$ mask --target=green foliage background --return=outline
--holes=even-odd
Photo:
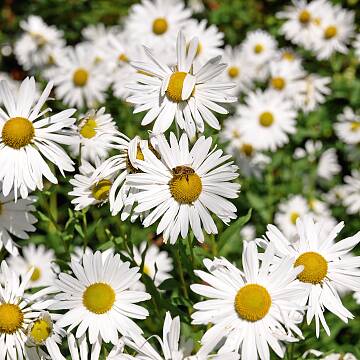
[[[162,246],[172,255],[174,262],[173,278],[164,282],[159,292],[145,274],[143,280],[152,296],[152,300],[143,304],[151,311],[148,319],[140,323],[147,335],[161,332],[165,312],[169,310],[174,316],[180,314],[183,324],[183,334],[197,340],[201,339],[205,327],[190,326],[192,305],[200,299],[190,291],[189,285],[198,281],[192,270],[202,267],[202,259],[206,257],[223,256],[241,266],[242,241],[238,232],[248,219],[256,226],[258,237],[263,234],[267,224],[272,222],[279,201],[291,194],[302,194],[309,198],[315,197],[321,192],[326,192],[341,181],[344,175],[349,174],[351,169],[359,168],[360,148],[350,152],[335,136],[332,125],[346,104],[356,109],[360,106],[359,61],[351,50],[348,55],[335,55],[328,61],[319,62],[308,52],[297,47],[297,51],[304,59],[304,66],[308,71],[332,77],[332,93],[325,104],[307,116],[299,115],[297,133],[291,137],[291,142],[273,155],[271,164],[267,168],[262,181],[251,178],[240,178],[242,192],[236,203],[240,218],[226,229],[222,223],[217,221],[220,236],[207,236],[205,244],[201,246],[190,236],[176,246]],[[59,185],[46,184],[46,190],[38,194],[38,232],[32,235],[30,241],[37,244],[42,243],[54,249],[62,270],[67,271],[71,250],[76,246],[87,246],[102,250],[113,247],[119,252],[127,252],[125,257],[132,261],[132,244],[138,244],[144,240],[158,242],[162,240],[155,235],[155,227],[144,229],[140,223],[122,223],[119,217],[111,217],[107,206],[74,212],[67,194],[70,189],[68,178],[63,178],[58,173]],[[0,12],[0,44],[11,44],[20,33],[19,22],[31,14],[39,15],[49,24],[53,24],[64,31],[66,41],[71,45],[81,41],[81,29],[90,24],[101,22],[109,26],[120,23],[135,0],[36,0],[32,1],[4,0]],[[237,45],[244,39],[248,30],[265,29],[278,39],[280,46],[291,46],[277,33],[281,23],[274,15],[287,3],[283,1],[237,0],[207,0],[205,12],[195,16],[199,18],[207,18],[210,23],[215,24],[224,32],[226,44]],[[357,318],[346,325],[331,314],[326,315],[332,332],[329,338],[323,331],[319,340],[315,338],[313,326],[303,326],[305,340],[290,348],[287,357],[293,352],[296,359],[307,349],[312,348],[326,352],[352,352],[360,358],[360,309],[349,294],[344,301]],[[294,162],[292,155],[296,147],[303,145],[306,139],[320,139],[326,147],[336,147],[343,171],[329,183],[316,181],[316,167],[305,159]],[[146,130],[140,127],[141,114],[134,116],[130,107],[112,96],[110,91],[105,106],[115,119],[120,129],[130,137],[136,134],[144,134]],[[348,216],[342,207],[336,207],[331,210],[338,220],[345,220],[346,227],[342,234],[343,238],[360,229],[360,220],[358,216]],[[19,81],[27,75],[17,64],[13,56],[1,58],[0,70],[8,72]],[[356,11],[357,25],[360,17],[360,2],[356,0],[336,1],[343,6]],[[57,101],[50,105],[61,110],[64,106]],[[214,132],[207,130],[207,135],[217,136]],[[41,80],[40,74],[36,74],[37,80]],[[3,251],[0,258],[6,257]]]

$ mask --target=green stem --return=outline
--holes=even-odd
[[[181,262],[180,255],[180,253],[179,244],[175,252],[175,258],[177,265],[178,270],[181,283],[184,295],[188,300],[189,297],[188,292],[184,277],[184,274]]]

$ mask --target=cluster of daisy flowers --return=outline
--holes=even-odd
[[[304,169],[304,190],[287,192],[279,203],[263,238],[257,237],[256,223],[248,224],[236,236],[244,241],[240,267],[221,256],[194,263],[194,247],[205,249],[236,219],[241,180],[262,182],[267,169],[285,147],[289,145],[304,125],[301,121],[319,109],[332,94],[332,77],[309,70],[302,47],[318,61],[328,61],[335,53],[346,54],[352,43],[357,57],[360,53],[360,38],[355,34],[354,13],[324,0],[294,2],[275,15],[281,23],[280,34],[291,43],[281,49],[275,36],[261,29],[248,32],[241,43],[234,47],[224,44],[224,35],[216,26],[192,17],[197,8],[176,0],[144,0],[129,9],[129,15],[113,28],[99,24],[82,29],[82,42],[72,46],[66,44],[63,32],[34,15],[20,22],[21,34],[13,46],[16,61],[30,74],[21,83],[0,72],[0,186],[0,250],[9,256],[0,265],[0,360],[30,359],[81,360],[113,359],[222,360],[283,358],[295,343],[304,340],[303,325],[315,323],[314,335],[319,338],[321,327],[328,336],[332,330],[324,317],[329,311],[345,323],[354,318],[340,297],[349,291],[360,304],[360,261],[352,252],[360,241],[360,232],[341,240],[336,239],[344,226],[332,213],[332,206],[340,205],[351,215],[360,213],[360,173],[355,166],[350,174],[343,174],[336,147],[310,137],[292,151],[292,161]],[[37,202],[50,184],[64,183],[58,172],[64,177],[73,172],[68,193],[75,211],[85,217],[88,210],[103,207],[109,216],[134,227],[151,228],[160,241],[132,244],[130,234],[124,251],[112,246],[105,251],[70,245],[68,262],[60,259],[53,249],[31,242],[37,230]],[[175,315],[173,305],[159,310],[156,297],[164,298],[175,273],[179,274],[189,311],[187,323],[202,332],[193,346],[183,342],[182,330],[185,317],[180,308]],[[332,129],[345,148],[349,162],[354,162],[360,138],[360,115],[349,106],[338,114]],[[128,136],[106,107],[109,95],[133,107],[148,135]],[[182,257],[190,256],[197,283],[183,276]],[[155,332],[151,317],[162,324],[162,338]],[[62,102],[62,112],[50,104],[54,99]],[[310,350],[303,355],[323,356],[318,350]]]

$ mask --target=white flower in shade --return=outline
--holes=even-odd
[[[270,358],[269,347],[279,356],[283,357],[285,349],[281,341],[298,341],[292,336],[292,332],[301,337],[301,332],[289,316],[289,312],[302,309],[296,303],[296,299],[302,296],[302,288],[297,284],[296,279],[302,268],[293,269],[291,260],[285,259],[276,267],[272,266],[274,259],[274,249],[269,246],[263,255],[263,260],[260,267],[259,258],[255,242],[244,243],[244,250],[242,255],[244,271],[238,269],[224,258],[217,258],[213,261],[205,258],[204,262],[207,272],[196,270],[195,274],[208,285],[200,284],[191,285],[191,289],[196,293],[210,299],[193,305],[196,311],[192,314],[193,324],[214,324],[204,335],[201,340],[203,347],[212,344],[220,346],[219,354],[234,351],[240,353],[242,359],[260,359],[265,360]]]
[[[244,56],[251,65],[255,68],[254,75],[257,80],[264,80],[268,74],[268,63],[276,54],[277,43],[273,37],[266,32],[262,30],[257,30],[248,33],[245,39],[242,44],[242,49]]]
[[[107,27],[102,23],[100,22],[95,24],[89,25],[85,27],[81,30],[81,34],[84,39],[90,42],[97,43],[99,43],[106,39],[107,39],[108,35],[113,34],[117,32],[115,28],[113,27]]]
[[[128,335],[134,332],[139,334],[143,332],[131,318],[144,319],[148,316],[148,311],[135,303],[150,299],[150,295],[140,291],[130,291],[129,289],[141,276],[137,267],[131,269],[128,262],[123,263],[120,259],[119,253],[115,255],[109,254],[105,259],[99,251],[94,254],[90,252],[84,253],[81,263],[71,260],[70,266],[75,276],[64,273],[59,274],[59,279],[55,281],[54,286],[60,293],[54,296],[55,303],[51,307],[56,310],[68,310],[56,323],[61,328],[68,327],[69,332],[77,328],[75,337],[79,338],[88,332],[89,342],[93,344],[101,339],[105,342],[117,343],[119,334]]]
[[[276,14],[278,18],[286,20],[282,26],[280,31],[286,38],[295,44],[300,45],[310,50],[314,40],[314,34],[318,34],[320,31],[319,27],[324,11],[331,11],[331,5],[325,0],[317,0],[309,2],[303,0],[298,1],[293,1],[291,5],[286,6],[284,10]]]
[[[215,355],[209,355],[216,344],[210,344],[206,346],[202,346],[195,355],[190,355],[188,349],[182,349],[180,342],[180,320],[179,316],[172,318],[170,313],[167,311],[163,326],[163,338],[156,337],[159,343],[161,350],[160,354],[157,349],[158,348],[153,347],[149,341],[150,340],[136,334],[129,338],[124,338],[120,340],[120,352],[121,352],[122,341],[127,346],[136,351],[137,355],[135,356],[120,354],[119,359],[126,359],[133,360],[141,358],[143,360],[158,360],[162,359],[167,360],[205,360],[209,359],[218,360],[235,360],[239,359],[239,354],[231,352]]]
[[[72,106],[76,106],[80,108],[85,107],[94,107],[105,100],[105,92],[111,80],[106,71],[103,71],[102,62],[96,62],[96,53],[90,43],[80,43],[73,48],[68,46],[64,51],[55,56],[54,65],[52,71],[47,73],[47,77],[54,81],[56,97],[62,100],[66,104]]]
[[[36,210],[33,204],[37,199],[34,197],[29,197],[26,199],[19,199],[15,201],[15,197],[13,191],[9,195],[5,196],[0,192],[0,249],[4,248],[11,254],[15,256],[18,255],[18,251],[16,243],[13,241],[12,236],[22,239],[28,239],[29,237],[28,232],[34,232],[36,229],[34,224],[38,221],[32,213]]]
[[[345,190],[343,184],[339,185],[337,185],[331,188],[329,192],[325,195],[326,202],[329,204],[333,205],[337,205],[341,204],[344,199],[347,195]]]
[[[299,217],[306,215],[309,211],[307,200],[303,196],[299,195],[293,195],[286,200],[281,202],[278,207],[278,211],[276,212],[274,220],[275,224],[279,227],[288,238],[293,239],[297,233],[296,222]]]
[[[68,346],[71,356],[71,360],[92,360],[99,359],[101,348],[101,340],[92,344],[91,349],[89,349],[86,336],[85,334],[80,337],[76,339],[73,334],[69,333],[68,336]]]
[[[28,288],[32,288],[48,286],[52,285],[58,271],[59,271],[59,267],[55,263],[55,252],[51,249],[46,249],[44,245],[35,246],[34,244],[30,244],[27,246],[22,248],[22,255],[12,256],[7,259],[10,269],[20,276],[25,276],[31,267],[33,270],[30,280],[28,284]]]
[[[29,190],[43,189],[43,175],[51,182],[56,184],[58,180],[51,171],[44,158],[54,164],[64,176],[64,171],[74,171],[73,162],[59,144],[71,145],[75,140],[66,131],[76,120],[70,117],[74,114],[75,109],[69,109],[50,116],[44,116],[50,109],[41,110],[47,100],[53,85],[49,82],[39,99],[35,95],[35,78],[26,78],[22,83],[17,94],[12,94],[6,81],[0,82],[0,97],[3,101],[5,110],[0,108],[0,125],[1,129],[0,152],[0,179],[2,183],[2,191],[5,197],[14,189],[16,199],[19,191],[22,198],[27,198]]]
[[[223,55],[223,51],[222,47],[224,42],[223,40],[224,34],[218,30],[218,29],[215,25],[211,25],[207,27],[207,20],[204,19],[199,22],[192,18],[187,26],[183,29],[186,39],[191,39],[196,37],[198,40],[198,46],[194,62],[194,66],[198,68],[202,65],[206,63],[209,59],[213,58],[219,55]]]
[[[197,241],[204,242],[203,228],[207,234],[217,234],[217,228],[210,214],[213,213],[227,224],[236,217],[236,208],[228,199],[237,199],[240,188],[240,184],[230,182],[238,177],[237,168],[229,159],[230,155],[224,155],[221,149],[210,151],[212,142],[211,138],[200,137],[190,150],[188,137],[184,133],[178,141],[173,133],[170,133],[170,146],[163,135],[157,136],[159,159],[148,149],[143,149],[144,161],[137,160],[138,167],[142,172],[128,175],[127,180],[129,184],[140,191],[132,197],[139,203],[134,210],[138,212],[151,211],[143,221],[143,225],[147,227],[161,219],[157,229],[157,234],[163,233],[164,241],[174,244],[180,234],[184,239],[191,228]]]
[[[334,128],[337,135],[341,140],[347,144],[354,145],[360,143],[360,114],[355,112],[349,107],[345,107],[342,113],[337,116],[338,122],[334,124]]]
[[[15,44],[14,52],[19,63],[27,70],[33,67],[38,67],[49,64],[51,63],[53,50],[57,48],[62,48],[65,44],[62,31],[60,31],[54,26],[49,26],[43,21],[41,17],[33,15],[30,15],[27,19],[20,22],[20,26],[25,32]]]
[[[195,58],[198,45],[198,40],[194,37],[187,48],[184,35],[180,31],[177,41],[177,64],[176,69],[172,69],[153,56],[149,49],[145,48],[145,50],[150,62],[132,62],[133,66],[140,71],[134,78],[136,84],[128,85],[133,94],[126,100],[136,105],[134,113],[148,111],[142,121],[142,125],[147,125],[155,121],[153,129],[154,134],[164,133],[175,119],[178,126],[187,133],[190,138],[194,137],[196,131],[204,132],[204,121],[213,128],[219,130],[220,124],[213,112],[227,114],[228,110],[217,103],[231,103],[236,101],[236,97],[228,96],[226,91],[232,88],[234,84],[218,82],[217,77],[227,66],[220,63],[221,57],[216,57],[210,60],[197,71],[193,72],[192,66]]]
[[[360,210],[360,172],[357,170],[353,170],[350,175],[346,175],[344,178],[345,185],[343,186],[343,190],[345,194],[343,200],[343,204],[346,208],[347,214],[357,214]]]
[[[315,74],[309,74],[304,78],[304,82],[302,87],[301,92],[298,96],[294,98],[296,108],[306,113],[310,112],[316,109],[318,105],[323,103],[326,101],[326,97],[331,94],[331,90],[329,86],[331,82],[331,77],[322,77]]]
[[[275,91],[271,90],[263,92],[258,90],[249,93],[245,100],[245,105],[238,105],[237,112],[239,119],[239,131],[245,140],[250,143],[256,148],[262,150],[269,150],[274,151],[285,144],[289,141],[288,134],[292,134],[296,132],[296,118],[297,114],[294,110],[291,102],[285,99],[283,95]]]
[[[354,317],[343,305],[336,289],[337,285],[352,291],[360,291],[360,262],[359,257],[351,256],[351,251],[360,241],[360,232],[343,240],[334,241],[338,234],[344,226],[343,221],[328,231],[328,236],[324,237],[320,223],[314,222],[312,216],[306,216],[297,220],[297,241],[289,241],[274,225],[268,225],[266,236],[271,246],[275,248],[276,255],[281,258],[291,258],[295,268],[300,265],[305,267],[298,276],[298,280],[304,285],[303,296],[299,297],[300,304],[308,306],[306,313],[306,320],[309,325],[315,316],[316,336],[320,335],[320,322],[329,336],[330,330],[324,316],[325,309],[333,313],[345,322]],[[266,246],[264,241],[262,246]]]
[[[346,10],[337,5],[334,5],[331,10],[327,12],[322,16],[320,26],[321,30],[321,34],[319,37],[315,36],[313,44],[313,49],[316,54],[318,60],[328,59],[333,53],[338,52],[345,54],[349,51],[347,45],[354,33],[354,22],[355,12]]]
[[[32,274],[31,268],[21,281],[17,275],[9,269],[5,261],[1,262],[0,278],[4,279],[0,284],[0,359],[23,359],[26,351],[25,345],[28,339],[26,334],[30,324],[39,317],[41,311],[46,309],[50,302],[40,300],[43,296],[47,294],[47,290],[39,291],[31,295],[24,296],[24,292],[28,282]]]
[[[319,159],[317,171],[318,176],[326,180],[330,180],[341,171],[341,166],[339,165],[337,156],[335,148],[329,148],[323,152]]]
[[[244,92],[248,90],[252,84],[252,80],[255,76],[254,70],[255,70],[254,66],[250,63],[248,61],[241,47],[237,47],[233,48],[231,46],[227,45],[224,50],[223,59],[227,66],[226,70],[222,73],[221,78],[225,81],[232,82],[236,84],[235,88],[230,92],[236,96],[239,92]]]
[[[168,255],[167,251],[160,251],[159,247],[154,244],[147,246],[147,243],[145,241],[140,244],[139,248],[133,245],[133,254],[135,263],[139,266],[144,262],[143,267],[143,272],[149,276],[154,282],[155,286],[159,286],[164,280],[171,278],[170,272],[173,270],[172,259]],[[144,258],[143,257],[145,250],[146,252]]]
[[[184,2],[180,0],[142,0],[140,4],[136,4],[131,7],[125,25],[125,31],[134,43],[139,43],[159,52],[163,56],[162,59],[168,59],[173,56],[175,49],[174,45],[177,34],[183,27],[187,26],[191,14],[191,10],[186,8]]]
[[[298,61],[279,60],[270,62],[269,70],[270,76],[269,83],[269,87],[274,90],[282,94],[287,98],[294,101],[299,95],[304,87],[306,83],[303,79],[305,75],[305,72],[301,65],[302,64]]]
[[[239,170],[241,174],[248,177],[253,175],[257,177],[261,177],[262,171],[271,160],[270,158],[257,149],[244,137],[239,133],[239,119],[236,117],[230,117],[224,122],[224,126],[220,133],[220,137],[224,142],[228,142],[228,146],[226,148],[226,152],[230,154],[235,158],[236,162],[239,166]]]
[[[74,127],[74,135],[79,138],[79,142],[70,147],[74,156],[78,156],[79,152],[81,153],[81,159],[95,162],[97,158],[102,159],[106,158],[112,146],[115,136],[119,134],[115,122],[110,114],[105,113],[105,108],[103,107],[98,110],[90,110],[82,117],[81,117],[78,125]]]

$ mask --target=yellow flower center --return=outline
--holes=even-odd
[[[178,202],[182,204],[190,204],[197,200],[202,190],[202,183],[201,179],[195,172],[192,168],[185,166],[176,166],[172,171],[173,177],[169,183],[170,191],[174,199]]]
[[[52,324],[44,318],[37,319],[31,326],[30,334],[30,338],[37,344],[42,344],[52,333]]]
[[[253,322],[263,319],[269,311],[272,303],[271,297],[266,288],[260,285],[256,284],[248,284],[241,288],[237,293],[235,300],[235,308],[239,316],[243,319],[248,321]]]
[[[298,218],[300,216],[298,212],[294,211],[292,213],[291,211],[290,218],[290,219],[292,223],[293,224],[295,225]]]
[[[112,185],[112,183],[110,180],[106,179],[102,179],[94,185],[93,184],[92,190],[92,194],[95,199],[99,201],[103,201],[107,199]]]
[[[294,268],[300,265],[304,265],[304,270],[298,275],[298,279],[303,282],[306,283],[319,284],[324,279],[327,274],[328,268],[328,264],[324,257],[318,253],[314,252],[307,252],[300,255],[296,260],[294,264]]]
[[[127,63],[129,62],[129,58],[123,53],[118,56],[118,60],[121,62],[125,62]]]
[[[182,97],[183,84],[185,79],[188,74],[185,72],[174,72],[171,76],[169,82],[166,92],[167,95],[170,100],[174,102],[179,102],[183,100]]]
[[[79,68],[74,72],[73,77],[73,82],[75,86],[80,87],[84,87],[86,84],[88,80],[89,74],[87,70],[83,68]]]
[[[290,52],[287,51],[282,54],[282,59],[289,61],[293,61],[295,58],[294,54]]]
[[[259,120],[260,124],[264,127],[268,127],[272,125],[274,121],[274,117],[271,112],[265,111],[267,112],[263,112],[259,117]]]
[[[353,132],[357,132],[360,128],[360,122],[351,122],[351,126],[350,130]]]
[[[18,305],[5,303],[6,304],[0,304],[0,334],[13,334],[21,328],[24,318],[23,314],[21,310]]]
[[[31,277],[31,281],[35,282],[36,281],[40,279],[41,275],[41,271],[38,267],[34,267],[34,270]]]
[[[163,34],[167,31],[168,27],[168,23],[166,19],[164,18],[158,18],[153,21],[152,32],[157,35],[161,35]]]
[[[94,283],[86,288],[83,294],[83,305],[91,312],[98,314],[103,314],[107,312],[112,308],[115,301],[115,293],[113,289],[110,285],[103,283]]]
[[[308,10],[303,9],[305,10],[302,10],[299,14],[298,19],[302,24],[306,24],[310,21],[311,17],[311,15]]]
[[[248,157],[249,157],[253,154],[253,150],[254,150],[252,145],[250,144],[245,143],[243,144],[242,144],[241,148],[241,152],[244,154]]]
[[[80,134],[85,138],[89,138],[87,139],[93,138],[96,134],[96,130],[97,124],[95,120],[96,119],[89,118],[81,128],[80,130]]]
[[[32,122],[25,118],[21,117],[15,117],[8,120],[4,125],[2,131],[2,140],[4,144],[15,149],[19,149],[31,143],[31,142],[35,135],[35,130]]]
[[[256,44],[254,47],[254,52],[257,54],[259,54],[263,52],[264,48],[265,47],[261,44]]]
[[[321,24],[321,19],[322,18],[318,17],[313,19],[313,22],[316,26],[320,26]]]
[[[284,79],[285,78],[279,77],[275,77],[271,79],[271,83],[272,87],[279,91],[283,89],[284,88],[286,83]]]
[[[47,40],[42,34],[34,32],[30,32],[30,34],[32,37],[37,43],[39,47],[43,47],[47,42]]]
[[[228,68],[228,74],[230,78],[234,78],[238,77],[238,76],[240,72],[238,67],[232,66]]]
[[[324,38],[326,39],[330,39],[334,38],[337,34],[337,28],[334,26],[329,26],[325,29],[324,34]]]
[[[150,268],[145,264],[144,263],[143,272],[143,273],[149,276],[150,278],[151,276]]]

